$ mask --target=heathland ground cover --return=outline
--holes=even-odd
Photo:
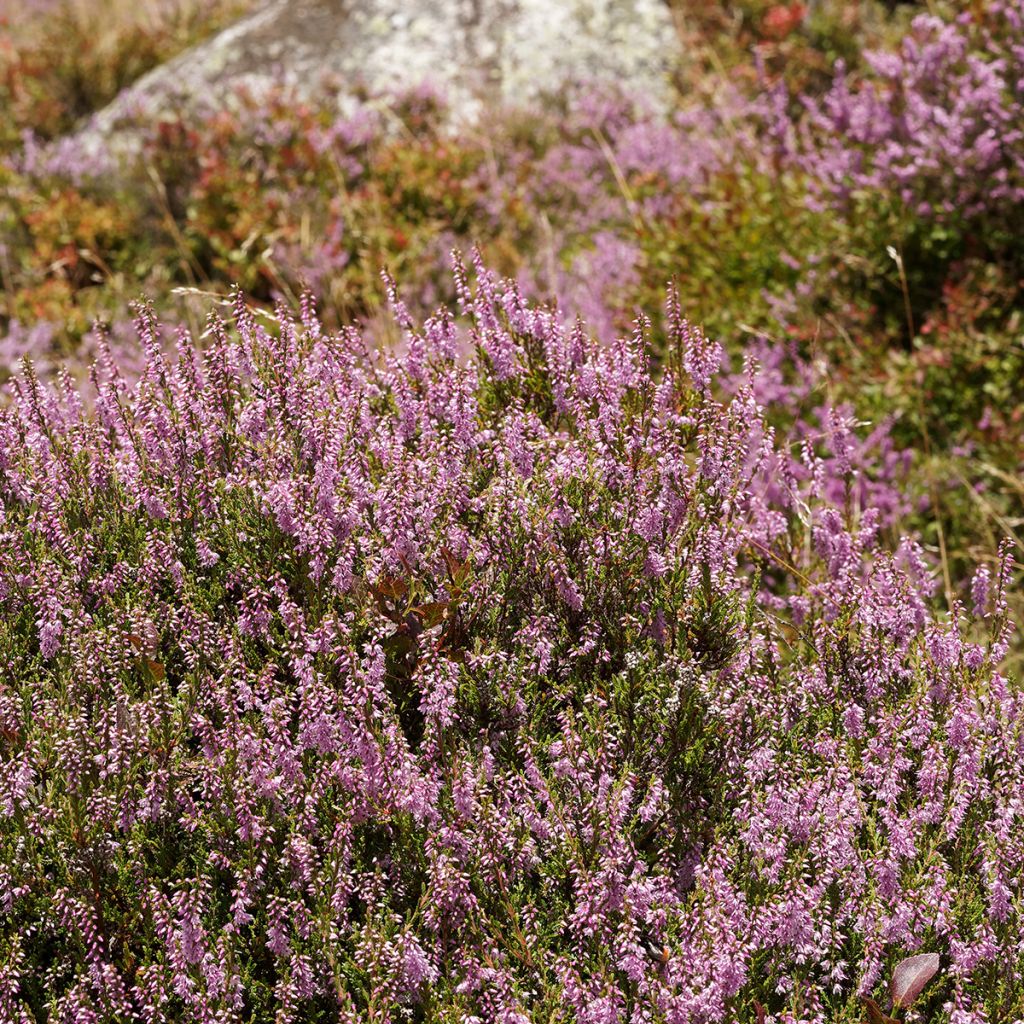
[[[354,96],[338,82],[236,95],[229,104],[134,117],[134,149],[85,146],[73,129],[143,71],[224,24],[244,5],[159,5],[110,17],[101,46],[70,45],[90,32],[88,4],[51,2],[7,28],[0,68],[0,1021],[872,1021],[1012,1022],[1024,1019],[1024,734],[1018,569],[1024,524],[1024,8],[1018,0],[932,5],[675,3],[683,54],[669,108],[620,89],[582,87],[466,124],[436,91]]]

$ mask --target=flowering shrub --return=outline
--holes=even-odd
[[[0,414],[0,1005],[5,1020],[218,1020],[773,1021],[861,1019],[865,1003],[912,1005],[930,1020],[1007,1020],[1022,1015],[1022,693],[998,668],[1006,648],[1008,559],[979,573],[948,619],[933,615],[930,576],[913,541],[885,550],[876,513],[851,501],[853,432],[837,410],[819,447],[775,435],[757,403],[764,376],[717,391],[721,350],[669,306],[667,364],[656,378],[647,365],[645,332],[602,347],[478,267],[475,289],[456,266],[460,319],[443,309],[419,327],[392,293],[402,350],[374,355],[355,328],[329,334],[304,302],[300,318],[261,319],[238,298],[230,327],[212,318],[203,351],[182,331],[174,358],[163,355],[149,310],[137,322],[147,364],[132,385],[103,350],[85,393],[65,373],[46,386],[26,370]]]
[[[171,297],[174,288],[222,289],[238,284],[253,298],[269,305],[277,296],[296,301],[303,288],[311,288],[334,321],[372,313],[380,303],[379,272],[386,266],[407,284],[419,307],[429,308],[446,282],[441,249],[477,237],[499,264],[521,236],[514,227],[493,226],[493,203],[481,170],[486,155],[482,145],[444,133],[439,105],[428,94],[395,98],[387,118],[378,106],[362,101],[341,112],[337,90],[326,83],[315,104],[298,105],[289,91],[257,99],[240,93],[235,108],[202,118],[172,117],[138,125],[141,156],[114,170],[107,155],[71,141],[43,147],[30,142],[0,173],[6,186],[0,211],[9,245],[14,288],[0,298],[0,314],[22,323],[51,320],[55,335],[72,349],[96,319],[115,322],[126,318],[128,297],[140,286],[162,297],[162,310],[183,321],[186,314]]]
[[[287,91],[258,100],[243,95],[216,117],[194,112],[135,127],[145,157],[137,167],[114,169],[110,154],[63,139],[44,147],[30,134],[7,163],[2,210],[13,278],[0,313],[5,322],[47,319],[74,343],[94,318],[123,319],[132,281],[161,296],[177,285],[222,288],[236,283],[262,302],[313,288],[328,316],[345,319],[377,308],[379,270],[386,264],[426,309],[445,298],[444,259],[451,245],[481,244],[491,261],[539,297],[553,296],[609,334],[627,328],[635,307],[648,308],[670,278],[709,329],[732,336],[741,324],[773,329],[773,304],[796,295],[797,330],[830,334],[870,332],[886,344],[908,332],[904,298],[887,246],[902,251],[916,327],[934,313],[947,283],[962,280],[965,259],[998,257],[1019,277],[1013,218],[1022,185],[1018,118],[1023,17],[1017,0],[944,21],[933,15],[918,17],[898,49],[849,53],[853,74],[842,72],[823,95],[807,82],[792,94],[752,72],[778,65],[786,46],[832,54],[828,17],[855,19],[847,39],[878,39],[866,26],[865,5],[743,4],[741,23],[761,41],[757,63],[747,57],[730,81],[708,76],[692,87],[677,110],[657,115],[633,96],[597,96],[526,113],[494,112],[485,130],[448,130],[442,99],[375,97],[341,110],[336,87],[298,103]],[[37,229],[38,206],[59,211],[60,243],[73,253],[76,268],[53,256],[50,232]],[[117,222],[96,248],[90,221]],[[761,29],[784,20],[785,40],[765,41]],[[682,3],[684,22],[702,19]]]
[[[803,97],[807,114],[776,127],[807,172],[814,203],[823,203],[851,227],[840,258],[833,257],[816,269],[817,283],[805,282],[819,305],[848,323],[869,322],[885,342],[910,345],[917,330],[940,310],[946,293],[996,267],[1012,280],[1020,281],[1019,213],[1024,192],[1024,143],[1019,114],[1024,95],[1024,4],[1009,0],[961,12],[944,20],[931,14],[917,17],[897,50],[866,53],[867,72],[848,77],[839,63],[834,84],[822,97]],[[850,296],[860,296],[861,316],[845,317],[841,308]],[[1020,303],[1019,286],[1006,311]],[[899,255],[898,267],[889,256],[893,251]]]
[[[450,129],[443,99],[429,95],[374,97],[346,104],[329,82],[314,99],[302,104],[287,90],[257,99],[241,92],[231,109],[200,118],[187,113],[135,125],[142,157],[116,172],[108,154],[66,141],[43,147],[29,139],[17,159],[8,161],[5,211],[17,286],[0,307],[0,315],[23,322],[46,318],[72,348],[94,318],[122,320],[131,280],[164,297],[174,287],[241,288],[264,304],[312,289],[330,321],[373,313],[382,301],[378,274],[385,267],[404,283],[417,310],[453,297],[443,263],[451,245],[480,245],[491,263],[518,276],[529,295],[556,298],[568,316],[580,310],[606,338],[629,328],[634,306],[655,304],[666,280],[674,278],[689,308],[699,308],[715,328],[733,327],[740,308],[748,320],[764,321],[763,287],[797,282],[797,263],[781,250],[821,243],[826,216],[806,211],[806,188],[760,143],[761,123],[774,105],[725,86],[665,118],[639,99],[610,93],[579,98],[568,107],[531,110],[529,124],[514,110],[495,115],[486,133]],[[117,224],[97,245],[95,221]]]
[[[822,132],[814,175],[838,200],[846,200],[852,191],[866,189],[895,196],[919,217],[934,218],[994,216],[1016,209],[1024,198],[1024,133],[1019,116],[1024,94],[1024,8],[1018,0],[991,3],[981,17],[966,11],[948,23],[934,15],[919,15],[898,51],[868,53],[865,58],[875,76],[852,90],[839,64],[833,88],[819,101],[809,102],[812,128]]]

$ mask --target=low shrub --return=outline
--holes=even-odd
[[[443,309],[419,327],[392,293],[401,351],[374,353],[355,328],[328,333],[310,310],[265,318],[236,298],[231,326],[211,318],[203,351],[182,332],[173,359],[162,352],[150,310],[137,319],[146,364],[132,385],[104,348],[84,390],[63,374],[47,386],[26,369],[0,413],[0,957],[0,1005],[7,1020],[160,1020],[860,1021],[867,998],[952,1022],[1011,1019],[1022,1014],[1021,689],[998,668],[1008,644],[1008,560],[981,570],[948,616],[936,615],[931,575],[915,543],[881,544],[878,513],[853,501],[855,427],[834,411],[824,440],[773,432],[758,403],[758,372],[719,390],[721,350],[668,305],[669,352],[659,378],[649,371],[643,322],[632,337],[603,347],[478,267],[475,288],[456,266],[460,319]]]

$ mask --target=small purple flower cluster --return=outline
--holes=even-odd
[[[1024,127],[1019,116],[1024,99],[1024,5],[1018,0],[996,0],[980,14],[966,11],[950,22],[930,14],[917,17],[898,51],[866,54],[872,77],[851,89],[840,63],[834,84],[822,99],[807,99],[810,171],[834,199],[845,202],[856,189],[895,194],[918,217],[946,219],[953,215],[971,217],[1013,209],[1024,201]]]
[[[18,152],[8,159],[8,165],[20,174],[37,177],[52,176],[64,179],[76,187],[101,180],[117,173],[118,169],[117,161],[107,148],[95,143],[89,145],[74,136],[65,136],[51,142],[41,141],[31,130],[22,134],[22,146]]]
[[[212,317],[202,350],[182,331],[171,358],[147,309],[137,322],[147,361],[136,383],[124,378],[102,341],[87,389],[62,374],[46,386],[27,367],[0,413],[0,1015],[9,1021],[376,1021],[783,1022],[855,1019],[863,996],[928,1006],[931,1020],[1011,1020],[1024,1014],[1024,694],[998,669],[1008,642],[1007,557],[970,587],[974,613],[933,614],[930,569],[912,540],[887,553],[870,496],[857,500],[857,434],[842,409],[824,410],[821,437],[776,435],[760,404],[779,380],[755,365],[720,388],[721,350],[669,305],[667,363],[656,376],[648,367],[643,320],[633,336],[603,347],[476,265],[475,285],[457,262],[458,317],[443,309],[418,327],[391,289],[402,352],[374,353],[355,329],[327,333],[310,308],[261,320],[239,297],[230,327]]]

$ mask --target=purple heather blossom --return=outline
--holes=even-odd
[[[928,950],[948,965],[927,992],[972,1015],[1023,989],[1020,965],[1024,700],[998,667],[1009,639],[1010,550],[971,587],[979,623],[958,606],[937,617],[931,566],[912,538],[889,551],[882,526],[897,521],[901,459],[881,425],[866,431],[847,409],[813,399],[819,369],[759,343],[738,373],[670,296],[666,323],[680,365],[651,370],[646,319],[619,340],[600,342],[475,262],[454,267],[460,307],[418,323],[388,281],[397,346],[376,351],[351,327],[332,334],[311,307],[258,319],[239,294],[230,325],[211,317],[202,348],[183,330],[171,345],[144,306],[135,321],[141,365],[127,374],[102,334],[86,385],[19,370],[0,409],[0,907],[14,940],[1,950],[0,1007],[13,1020],[50,1005],[61,1020],[236,1020],[258,998],[286,1022],[323,1012],[354,1022],[444,1000],[478,1020],[534,1020],[548,999],[583,1020],[730,1021],[739,1000],[769,1001],[774,1019],[825,1019],[886,986],[899,962]],[[45,942],[52,965],[30,988],[21,951]]]

